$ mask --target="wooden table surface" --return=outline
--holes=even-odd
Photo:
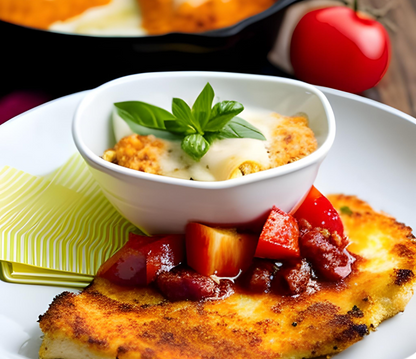
[[[389,69],[383,78],[377,86],[364,92],[363,95],[398,109],[416,118],[416,0],[361,0],[360,6],[364,8],[371,7],[374,9],[388,10],[381,22],[385,21],[387,25],[386,27],[389,33],[392,46],[392,54]]]

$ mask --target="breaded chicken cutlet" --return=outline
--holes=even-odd
[[[199,302],[186,301],[170,302],[150,287],[142,288],[129,288],[117,286],[101,278],[97,278],[80,294],[65,292],[56,297],[48,310],[38,321],[45,336],[39,354],[41,359],[103,358],[263,358],[313,358],[331,356],[340,352],[361,339],[377,327],[382,321],[402,312],[412,296],[416,278],[416,242],[410,228],[383,214],[377,213],[367,204],[353,196],[335,195],[328,197],[341,214],[346,232],[351,242],[349,249],[356,259],[352,273],[343,281],[336,283],[314,282],[306,292],[297,296],[284,296],[276,294],[249,294],[239,291],[224,300]]]

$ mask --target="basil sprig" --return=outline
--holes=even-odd
[[[160,138],[181,140],[181,147],[194,161],[199,161],[206,153],[213,141],[228,138],[250,138],[260,140],[266,140],[262,133],[248,122],[236,116],[243,111],[244,107],[241,103],[234,101],[222,101],[212,106],[215,95],[213,88],[208,82],[191,107],[183,100],[178,98],[172,98],[172,113],[158,107],[141,101],[133,101],[119,102],[114,104],[118,114],[129,126],[133,132],[143,135],[152,134]]]

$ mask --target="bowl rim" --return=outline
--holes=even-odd
[[[323,161],[332,146],[335,139],[336,127],[334,114],[328,99],[317,87],[304,82],[287,78],[274,76],[226,72],[202,71],[170,71],[168,72],[156,72],[142,73],[124,76],[105,83],[89,91],[78,105],[73,118],[72,127],[72,136],[76,147],[86,162],[92,167],[115,177],[122,178],[126,176],[132,180],[138,180],[154,182],[176,186],[203,189],[225,189],[279,177]],[[317,150],[304,158],[288,164],[231,180],[213,181],[196,181],[146,173],[138,171],[108,162],[97,155],[83,142],[80,127],[84,111],[94,99],[109,88],[139,79],[160,78],[174,78],[199,77],[224,78],[242,79],[281,83],[294,85],[312,93],[318,97],[322,104],[326,115],[328,130],[325,140]]]
[[[305,1],[303,0],[277,0],[274,4],[261,12],[243,19],[238,22],[228,26],[217,29],[209,30],[201,32],[171,32],[153,35],[126,35],[122,36],[116,35],[104,35],[82,34],[67,32],[45,29],[38,28],[31,26],[23,25],[0,19],[0,23],[3,23],[36,32],[54,34],[58,36],[65,36],[89,38],[110,39],[132,39],[136,40],[145,39],[163,39],[168,40],[172,37],[195,38],[201,37],[210,38],[208,37],[216,38],[229,37],[237,34],[254,23],[262,20],[286,8],[290,5],[296,2]]]

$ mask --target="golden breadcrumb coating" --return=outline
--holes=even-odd
[[[308,126],[308,120],[306,117],[299,115],[300,116],[286,117],[282,117],[280,122],[273,132],[273,140],[269,148],[269,156],[271,160],[271,168],[278,167],[298,160],[309,155],[317,149],[317,142],[313,132]]]
[[[107,161],[112,162],[125,167],[144,172],[155,174],[160,174],[160,165],[159,161],[160,157],[165,150],[165,146],[164,142],[152,135],[144,136],[134,134],[123,138],[115,145],[114,149],[109,149],[104,153],[103,158]]]
[[[130,359],[135,358],[229,358],[294,359],[324,357],[338,353],[361,339],[376,328],[382,321],[403,311],[411,297],[416,280],[416,242],[410,228],[383,214],[374,212],[369,205],[352,196],[336,195],[328,197],[340,212],[352,244],[349,248],[356,258],[352,273],[341,283],[320,282],[310,287],[306,293],[293,297],[274,294],[248,294],[240,291],[224,300],[201,302],[184,301],[178,302],[168,302],[156,291],[151,288],[125,288],[114,285],[103,279],[98,278],[80,294],[65,292],[55,298],[49,309],[38,321],[45,337],[39,354],[41,359],[106,358]]]

